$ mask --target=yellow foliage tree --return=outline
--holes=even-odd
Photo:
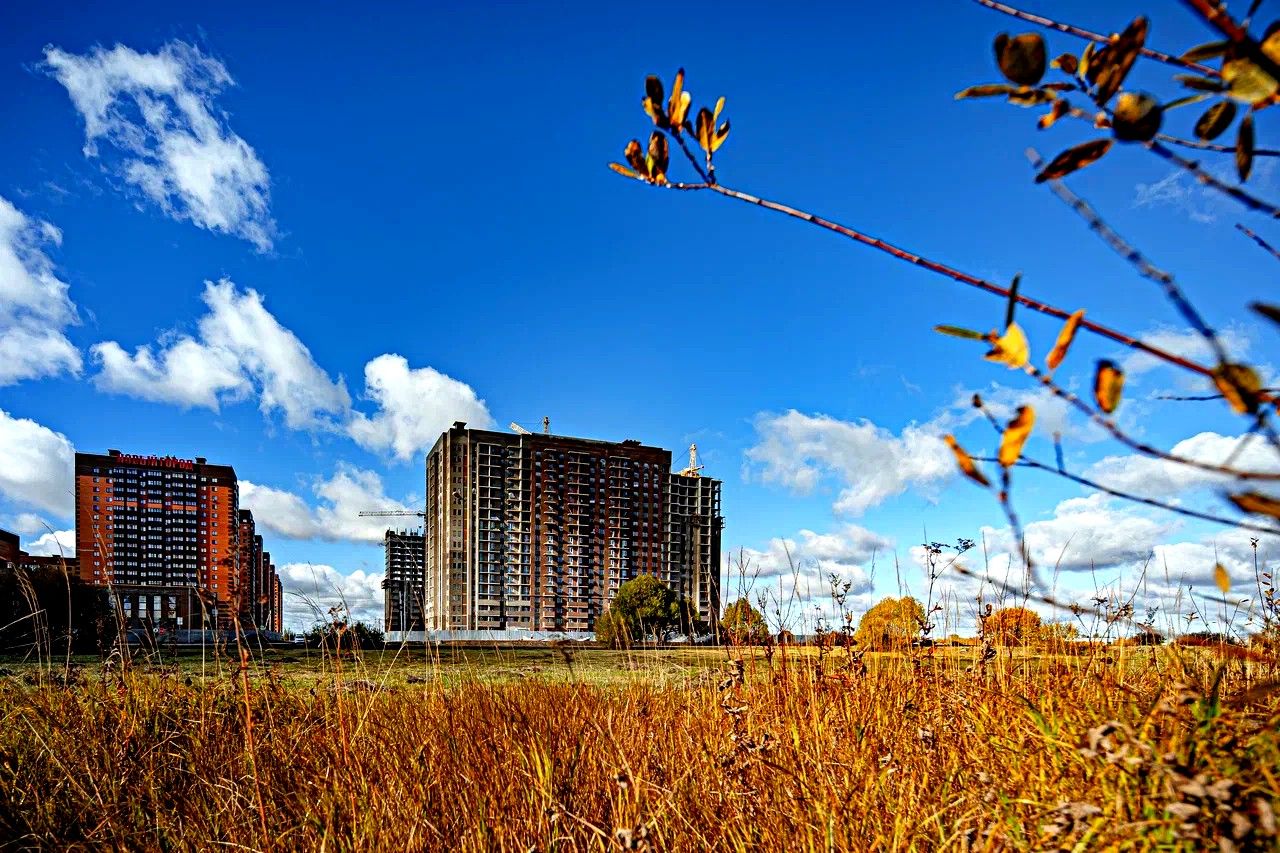
[[[890,597],[881,601],[868,610],[859,622],[854,639],[861,647],[873,649],[893,649],[908,646],[918,635],[924,620],[924,609],[921,603],[913,597],[905,596],[897,599]]]
[[[1041,618],[1038,614],[1024,607],[1012,607],[999,610],[983,618],[983,630],[986,637],[992,644],[1002,646],[1036,645],[1042,641],[1045,633]]]

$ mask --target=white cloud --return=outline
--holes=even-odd
[[[131,356],[117,342],[109,341],[94,345],[91,350],[93,358],[100,368],[94,383],[103,390],[150,401],[174,403],[184,408],[201,407],[218,411],[221,401],[239,399],[250,389],[250,382],[231,353],[205,346],[189,338],[181,338],[167,349],[161,348],[157,357],[150,346],[139,346]]]
[[[284,594],[284,623],[295,629],[306,629],[318,621],[328,621],[330,609],[349,610],[351,618],[381,629],[383,622],[384,595],[381,586],[383,574],[356,570],[346,576],[330,565],[303,563],[289,563],[278,568]]]
[[[20,547],[29,554],[39,556],[61,556],[69,559],[76,556],[76,548],[75,531],[72,529],[47,532],[30,542],[23,542]]]
[[[74,448],[65,436],[29,419],[16,418],[0,409],[0,493],[15,503],[35,507],[65,518],[71,516],[74,503],[73,471],[74,465]]]
[[[1036,416],[1034,435],[1048,438],[1057,434],[1078,442],[1087,443],[1097,442],[1108,438],[1107,433],[1081,416],[1067,402],[1044,387],[1013,387],[994,381],[978,392],[987,411],[1000,423],[1005,423],[1014,417],[1019,406],[1028,405],[1034,409]],[[953,431],[979,421],[985,422],[985,416],[972,405],[974,390],[960,389],[949,407],[930,423],[940,430]]]
[[[1051,572],[1055,564],[1065,571],[1084,571],[1146,560],[1152,556],[1153,548],[1177,528],[1176,522],[1168,519],[1161,521],[1135,511],[1120,507],[1108,495],[1094,493],[1084,497],[1066,499],[1056,506],[1051,517],[1024,524],[1024,534],[1030,554],[1042,573]],[[983,528],[984,539],[991,552],[1017,552],[1008,528],[998,529]]]
[[[286,424],[293,429],[320,425],[330,416],[344,414],[351,400],[341,377],[335,382],[316,364],[309,350],[293,332],[283,326],[265,307],[261,295],[251,289],[241,292],[227,279],[215,283],[207,283],[203,297],[211,312],[199,322],[200,336],[207,347],[233,354],[247,373],[257,382],[261,397],[260,406],[264,414],[278,408],[284,413]]]
[[[44,520],[40,515],[29,512],[22,512],[10,517],[2,526],[21,536],[32,536],[46,532],[49,528]]]
[[[828,622],[838,617],[832,595],[832,577],[841,585],[847,584],[845,607],[851,611],[865,610],[872,602],[874,563],[877,559],[888,559],[894,545],[892,540],[857,525],[847,524],[825,534],[803,529],[794,537],[775,537],[762,549],[745,548],[733,554],[723,594],[726,604],[740,597],[747,597],[755,607],[762,608],[774,631],[784,627],[795,632],[807,633],[815,627],[818,617]]]
[[[257,525],[287,538],[302,540],[323,538],[321,530],[310,508],[302,498],[292,492],[261,485],[243,479],[239,481],[239,507],[252,510]]]
[[[85,156],[99,156],[98,142],[105,141],[120,156],[119,171],[122,177],[173,219],[190,221],[203,229],[240,236],[264,252],[271,248],[277,229],[269,211],[269,173],[251,146],[229,128],[225,114],[215,105],[215,95],[234,82],[222,63],[182,41],[171,41],[154,53],[141,53],[120,44],[109,50],[97,47],[80,56],[49,45],[44,51],[49,72],[64,86],[85,124]]]
[[[379,355],[365,366],[365,396],[378,407],[373,414],[355,411],[342,376],[334,379],[316,363],[308,347],[266,308],[263,297],[253,289],[240,290],[230,281],[206,282],[203,299],[209,311],[198,320],[196,335],[168,334],[157,344],[140,346],[131,354],[114,340],[96,344],[90,351],[99,369],[93,380],[101,390],[153,401],[214,410],[256,394],[264,415],[279,411],[290,428],[345,433],[361,446],[406,461],[432,444],[453,421],[463,420],[482,428],[494,424],[486,405],[471,387],[429,367],[411,368],[404,357],[394,354]]]
[[[1138,454],[1127,454],[1106,457],[1093,464],[1086,472],[1087,477],[1117,489],[1167,500],[1194,489],[1233,482],[1227,476],[1177,463]],[[1280,472],[1280,459],[1264,438],[1257,436],[1227,436],[1207,431],[1178,442],[1169,450],[1172,454],[1201,462],[1219,464],[1233,459],[1233,467],[1262,472]]]
[[[381,479],[376,472],[340,463],[332,477],[315,481],[313,490],[320,503],[315,509],[295,493],[242,480],[240,484],[240,505],[252,510],[259,526],[289,539],[367,542],[381,542],[387,527],[415,527],[421,523],[410,516],[399,518],[360,518],[360,511],[391,511],[414,512],[417,508],[387,496]]]
[[[1239,204],[1222,193],[1202,183],[1184,169],[1175,168],[1163,178],[1150,184],[1140,183],[1135,185],[1134,207],[1142,207],[1166,205],[1180,210],[1197,223],[1213,223],[1222,215],[1238,215]],[[1205,163],[1205,169],[1224,183],[1230,184],[1236,181],[1235,170],[1229,161]],[[1253,186],[1268,186],[1274,167],[1269,158],[1259,158],[1253,176]]]
[[[198,337],[179,336],[156,353],[148,346],[139,347],[132,356],[115,342],[97,343],[91,351],[100,368],[94,382],[102,389],[150,400],[217,409],[220,403],[242,399],[252,389],[256,389],[264,415],[279,410],[290,428],[334,429],[347,415],[351,400],[342,379],[333,380],[313,359],[310,350],[266,309],[262,296],[253,289],[240,290],[228,279],[206,283],[202,298],[209,310],[198,322]]]
[[[792,409],[784,414],[763,413],[755,419],[759,442],[745,452],[748,461],[758,467],[752,470],[763,482],[779,484],[806,494],[830,477],[842,487],[833,509],[853,517],[911,488],[933,490],[955,474],[954,460],[947,446],[928,428],[910,424],[897,436],[865,419],[857,422],[839,420],[825,415],[806,415]]]
[[[1210,345],[1201,334],[1193,329],[1158,326],[1140,334],[1139,338],[1149,345],[1190,360],[1212,365],[1217,359]],[[1249,353],[1252,341],[1247,332],[1240,328],[1231,326],[1214,331],[1216,336],[1233,361],[1244,359]],[[1168,363],[1146,353],[1131,350],[1119,361],[1128,378],[1132,378],[1159,368],[1168,367]],[[1197,380],[1207,392],[1212,389],[1212,381],[1197,376]]]
[[[485,404],[471,387],[429,367],[411,369],[404,357],[394,354],[384,354],[368,362],[365,368],[366,396],[378,405],[378,412],[372,417],[355,411],[348,426],[349,434],[361,446],[374,451],[390,451],[398,460],[407,461],[416,453],[431,447],[440,435],[455,421],[465,421],[477,428],[490,428],[494,422]]]
[[[64,335],[65,328],[78,322],[76,307],[69,298],[67,283],[58,278],[45,248],[61,244],[61,233],[52,225],[26,216],[7,200],[0,196],[0,387],[24,380],[56,375],[65,372],[79,374],[82,363],[80,352]]]

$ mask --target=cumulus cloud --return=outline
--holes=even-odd
[[[309,350],[292,331],[283,326],[265,307],[262,296],[252,289],[241,292],[228,279],[215,283],[207,283],[203,298],[210,311],[199,323],[200,336],[206,348],[232,354],[258,386],[261,408],[265,414],[279,408],[290,428],[304,428],[322,423],[330,416],[343,414],[351,402],[342,378],[335,381],[315,362]]]
[[[93,382],[104,391],[191,408],[213,409],[257,395],[263,414],[281,413],[289,428],[344,433],[364,448],[405,461],[432,445],[442,431],[458,419],[482,428],[494,424],[485,404],[471,387],[429,367],[413,368],[401,355],[385,354],[370,360],[365,367],[365,397],[377,407],[371,415],[354,409],[343,377],[333,379],[315,360],[308,347],[267,309],[263,297],[253,289],[242,290],[228,279],[206,283],[202,298],[209,311],[198,320],[196,335],[170,333],[155,345],[138,346],[131,354],[115,341],[99,342],[90,350],[98,369]]]
[[[252,510],[258,526],[290,539],[304,540],[324,538],[312,510],[300,496],[288,491],[258,484],[243,479],[239,481],[239,507]]]
[[[1200,333],[1192,329],[1158,326],[1140,333],[1139,338],[1152,346],[1191,360],[1211,364],[1217,361],[1211,347]],[[1218,339],[1233,361],[1247,358],[1253,340],[1246,331],[1237,327],[1229,326],[1215,331]],[[1128,377],[1132,378],[1169,365],[1165,362],[1141,351],[1129,351],[1119,362]],[[1203,386],[1208,390],[1210,384],[1206,381]]]
[[[39,514],[28,512],[24,512],[8,517],[2,526],[21,536],[31,536],[40,534],[47,531],[49,527],[44,519]]]
[[[845,421],[825,415],[808,415],[792,410],[782,414],[762,413],[754,421],[759,441],[746,452],[750,473],[767,483],[775,483],[806,494],[826,480],[833,480],[841,487],[833,509],[854,517],[910,488],[935,489],[955,474],[955,462],[946,446],[931,428],[909,425],[897,436],[867,420]]]
[[[775,630],[785,627],[793,631],[809,632],[820,618],[828,622],[836,617],[836,607],[831,597],[833,576],[842,587],[847,584],[845,607],[852,611],[865,610],[872,602],[874,562],[894,549],[893,540],[857,525],[849,524],[824,533],[803,529],[793,537],[774,537],[761,549],[744,548],[733,556],[724,591],[725,602],[745,596],[757,607],[762,607]]]
[[[1177,528],[1176,521],[1160,520],[1120,506],[1110,496],[1094,493],[1087,496],[1064,500],[1056,506],[1050,518],[1033,521],[1023,526],[1026,543],[1033,560],[1047,571],[1055,565],[1066,571],[1085,571],[1147,560],[1153,556],[1154,548]],[[992,552],[1016,553],[1016,544],[1007,528],[995,529],[987,527],[982,532],[987,546]]]
[[[64,335],[65,328],[78,322],[77,310],[68,295],[69,285],[57,277],[46,249],[61,244],[61,232],[51,224],[26,216],[5,198],[0,197],[0,387],[24,380],[67,373],[79,374],[82,364],[80,352]]]
[[[76,556],[75,529],[47,532],[30,542],[24,541],[21,545],[22,550],[32,555],[41,556],[61,556],[69,559]]]
[[[330,610],[349,611],[351,618],[379,628],[382,626],[384,600],[381,585],[383,573],[368,573],[359,569],[344,575],[331,565],[304,563],[289,563],[278,568],[284,595],[283,609],[285,626],[304,630],[319,621],[328,621]]]
[[[1089,478],[1120,490],[1157,497],[1167,500],[1196,489],[1230,483],[1231,479],[1225,475],[1139,454],[1124,454],[1105,457],[1092,465],[1086,473]],[[1232,459],[1234,467],[1264,472],[1280,472],[1280,458],[1264,439],[1254,436],[1227,436],[1207,431],[1178,442],[1171,449],[1172,454],[1206,463],[1220,464]]]
[[[485,404],[470,386],[428,367],[411,369],[404,357],[394,354],[384,354],[368,362],[365,368],[366,396],[379,406],[373,417],[356,411],[348,426],[349,433],[358,444],[370,450],[388,452],[401,461],[408,461],[415,453],[432,446],[441,433],[455,421],[465,421],[476,428],[490,428],[494,422]]]
[[[1109,437],[1105,431],[1083,418],[1065,401],[1046,388],[1040,387],[1015,387],[992,381],[986,388],[978,390],[986,409],[1001,423],[1013,418],[1020,406],[1031,405],[1036,413],[1035,434],[1043,436],[1060,435],[1081,443],[1090,443],[1104,440]],[[960,389],[948,408],[932,421],[931,425],[940,430],[953,431],[978,421],[985,421],[984,414],[972,405],[973,389]]]
[[[149,345],[139,346],[131,356],[117,342],[109,341],[93,345],[91,352],[100,369],[94,380],[100,389],[145,400],[173,403],[184,408],[201,407],[218,411],[222,400],[238,400],[250,389],[250,383],[232,354],[205,346],[189,338],[183,338],[155,354]]]
[[[99,143],[104,142],[118,159],[117,168],[123,180],[173,219],[189,221],[202,228],[243,238],[262,251],[271,249],[277,229],[269,211],[269,173],[251,146],[232,130],[215,100],[219,92],[234,82],[223,64],[183,41],[170,41],[154,53],[141,53],[120,44],[109,50],[99,46],[80,56],[50,45],[45,50],[46,68],[66,89],[85,126],[85,156],[99,157]]]
[[[175,336],[156,350],[142,345],[131,355],[115,342],[95,344],[91,352],[100,369],[93,380],[103,390],[150,400],[217,410],[221,403],[238,401],[256,390],[264,415],[279,411],[290,428],[334,428],[345,417],[351,401],[341,376],[335,381],[316,363],[309,349],[265,307],[263,297],[253,289],[240,290],[228,279],[206,283],[202,298],[209,311],[199,320],[197,336]]]
[[[74,487],[73,483],[74,451],[72,444],[65,436],[29,419],[16,418],[0,409],[0,494],[17,504],[34,507],[64,518],[72,515],[74,501]]]
[[[380,542],[387,527],[416,527],[420,522],[410,516],[386,518],[359,518],[360,511],[391,511],[414,512],[420,509],[387,496],[381,479],[376,472],[341,463],[331,477],[314,481],[312,490],[319,502],[314,508],[296,493],[240,480],[240,505],[252,510],[259,526],[289,539],[367,542]]]

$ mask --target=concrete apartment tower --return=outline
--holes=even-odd
[[[701,620],[718,617],[721,530],[720,481],[700,476],[695,465],[678,474],[671,471],[672,452],[630,440],[617,443],[528,432],[508,433],[469,429],[460,421],[438,439],[426,460],[426,543],[425,621],[427,630],[590,631],[622,583],[641,574],[654,574],[696,605]]]

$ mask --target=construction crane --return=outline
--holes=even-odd
[[[523,436],[532,435],[530,431],[513,421],[509,425],[509,429]],[[544,416],[542,420],[543,428],[542,432],[545,436],[550,434],[550,422],[549,417]]]
[[[677,473],[681,476],[699,477],[698,471],[705,467],[698,464],[697,455],[697,448],[696,443],[690,445],[689,452],[689,467]]]

